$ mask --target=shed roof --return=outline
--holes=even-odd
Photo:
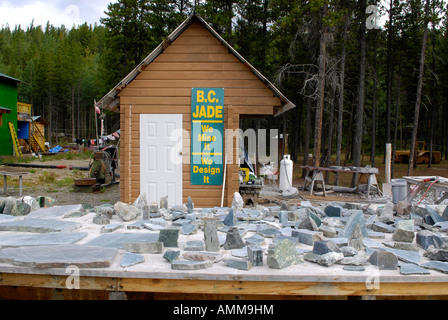
[[[0,106],[0,114],[3,113],[9,113],[7,114],[11,113],[11,109],[5,108]]]
[[[282,104],[281,107],[275,115],[277,116],[296,106],[291,102],[265,77],[246,60],[230,45],[204,20],[196,13],[194,12],[180,25],[155,49],[135,68],[109,92],[96,103],[96,106],[108,110],[116,112],[118,111],[119,103],[119,99],[118,95],[120,91],[133,81],[140,73],[147,66],[153,61],[176,39],[196,20],[200,22],[203,26],[221,42],[228,50],[232,54],[242,63],[248,67],[255,76],[259,79],[280,99]]]
[[[22,81],[21,80],[11,77],[2,73],[0,73],[0,81],[5,82],[13,82],[17,83]]]

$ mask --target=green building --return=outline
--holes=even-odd
[[[13,123],[17,133],[17,86],[20,80],[11,77],[0,73],[0,156],[5,155],[13,155],[13,143],[8,123],[11,122]]]

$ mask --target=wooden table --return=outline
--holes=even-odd
[[[126,268],[119,267],[115,262],[111,268],[93,269],[80,269],[77,275],[69,269],[42,269],[27,267],[0,265],[0,298],[19,299],[107,299],[119,291],[125,299],[238,299],[265,300],[276,299],[346,299],[350,297],[374,297],[378,299],[396,296],[401,299],[448,298],[448,275],[433,271],[428,275],[400,275],[398,270],[376,270],[369,265],[364,272],[345,271],[342,265],[334,265],[330,267],[319,266],[308,262],[280,270],[266,267],[254,267],[248,271],[233,269],[216,264],[212,268],[203,270],[181,271],[171,270],[167,261],[162,261],[161,255],[145,255],[145,263]],[[79,287],[71,288],[70,283],[74,275],[79,276]]]
[[[379,173],[377,168],[367,167],[315,167],[306,165],[308,166],[300,166],[300,168],[307,170],[304,186],[304,191],[308,183],[310,183],[310,195],[313,195],[314,189],[314,184],[317,182],[322,184],[324,197],[326,196],[324,176],[323,178],[323,172],[348,173],[359,174],[356,190],[358,190],[361,179],[364,175],[367,175],[367,193],[370,198],[370,189],[372,185],[376,185],[378,192],[380,192],[376,176]]]
[[[28,172],[23,172],[5,171],[0,171],[0,175],[3,175],[4,179],[4,185],[3,190],[5,195],[7,192],[7,176],[18,176],[19,178],[19,195],[22,196],[22,176],[30,173]]]

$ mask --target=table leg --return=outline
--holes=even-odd
[[[22,194],[22,176],[19,176],[19,195],[21,198]]]

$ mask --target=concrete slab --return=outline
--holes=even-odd
[[[29,246],[58,245],[65,244],[74,244],[76,243],[88,235],[88,233],[82,232],[54,232],[56,233],[34,234],[14,234],[0,235],[0,248],[12,247]]]
[[[55,246],[39,246],[12,248],[7,248],[0,250],[0,262],[12,264],[18,266],[23,266],[39,268],[65,268],[72,265],[82,268],[106,268],[110,266],[118,252],[116,248],[108,248],[80,245],[57,245]]]
[[[55,220],[51,219],[33,219],[29,218],[24,220],[12,221],[4,222],[0,223],[0,231],[26,232],[42,233],[57,232],[70,232],[82,227],[82,224],[77,222]]]
[[[86,243],[85,245],[92,246],[109,247],[121,249],[124,249],[124,244],[127,243],[150,242],[158,242],[159,234],[157,233],[106,233],[95,238]]]

